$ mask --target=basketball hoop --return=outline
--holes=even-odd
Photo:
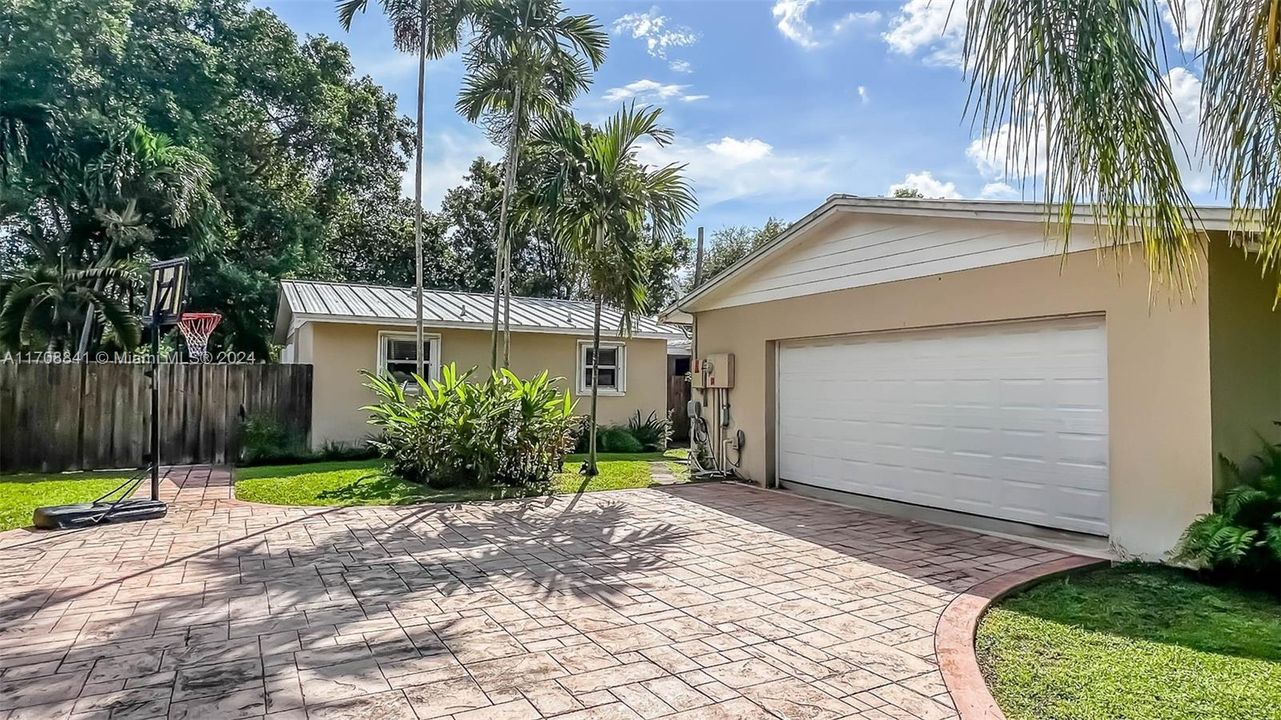
[[[209,357],[207,346],[210,336],[221,320],[220,313],[183,313],[178,323],[179,329],[187,344],[189,357],[196,361],[207,362]]]

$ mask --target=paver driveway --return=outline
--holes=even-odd
[[[232,501],[226,473],[203,470],[188,474],[166,520],[45,534],[14,530],[0,536],[0,717],[225,718],[533,718],[947,718],[955,715],[937,668],[932,634],[940,611],[955,593],[991,576],[1064,556],[992,537],[873,515],[737,485],[692,485],[478,505],[332,509],[259,506]]]

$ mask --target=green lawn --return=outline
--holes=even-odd
[[[455,502],[498,499],[549,492],[572,493],[647,487],[650,483],[649,462],[662,461],[673,463],[683,451],[673,450],[667,453],[601,454],[598,459],[600,474],[590,480],[577,473],[585,455],[569,455],[565,461],[565,472],[555,476],[551,488],[524,490],[502,487],[465,488],[433,490],[383,472],[383,461],[351,461],[239,468],[235,472],[236,496],[242,500],[270,504],[314,506],[361,505],[399,505],[429,502]]]
[[[983,621],[976,642],[980,663],[999,704],[1011,720],[1281,720],[1281,603],[1273,598],[1204,584],[1178,569],[1131,565],[1096,571],[1040,585],[1000,603]]]
[[[128,476],[129,472],[101,472],[97,473],[62,474],[43,475],[37,474],[0,475],[0,530],[31,526],[34,508],[43,506],[68,504],[92,501],[115,488]]]

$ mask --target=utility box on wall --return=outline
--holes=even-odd
[[[734,377],[734,355],[729,353],[707,354],[695,363],[692,374],[692,387],[702,389],[728,389],[733,387]]]

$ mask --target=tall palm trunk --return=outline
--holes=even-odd
[[[422,205],[424,130],[425,98],[425,69],[428,19],[426,5],[424,1],[420,26],[417,90],[415,177],[415,267],[416,343],[415,353],[416,363],[416,372],[419,377],[425,377],[423,350],[424,333],[423,270],[424,261],[423,254],[422,229],[423,212]]]
[[[597,435],[598,375],[602,308],[603,300],[601,294],[597,293],[594,302],[591,389],[590,406],[588,459],[582,470],[582,474],[591,477],[598,475],[597,460]]]
[[[499,235],[496,249],[491,349],[491,368],[508,367],[510,354],[510,310],[511,240],[508,225],[509,210],[518,168],[522,104],[522,85],[518,82],[514,91],[512,118],[512,126],[509,133],[503,191],[500,204]],[[501,366],[499,365],[500,303],[502,320],[502,339]]]

